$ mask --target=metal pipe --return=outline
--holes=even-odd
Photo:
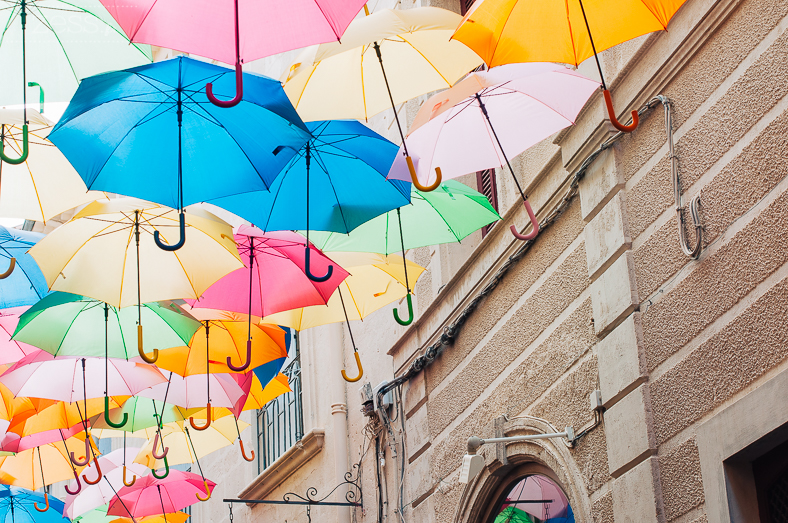
[[[566,427],[564,432],[543,434],[537,434],[518,436],[495,438],[491,438],[483,439],[473,436],[468,439],[467,446],[468,454],[474,455],[481,446],[487,444],[506,443],[555,438],[561,437],[566,438],[571,442],[575,436],[574,430],[570,427]]]

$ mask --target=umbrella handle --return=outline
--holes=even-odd
[[[235,106],[243,100],[243,79],[242,66],[240,62],[236,62],[235,66],[236,86],[236,95],[232,100],[224,101],[220,100],[214,96],[212,83],[207,83],[205,88],[207,96],[211,103],[222,108],[229,108]]]
[[[406,156],[406,161],[411,177],[412,182],[420,192],[429,192],[437,188],[441,184],[442,180],[442,173],[440,167],[435,167],[436,177],[436,181],[432,185],[426,186],[423,185],[419,182],[411,156]]]
[[[169,473],[169,467],[168,462],[166,456],[164,458],[165,469],[165,473],[164,474],[160,476],[158,475],[156,470],[152,469],[151,470],[153,476],[158,479],[163,479],[167,477]]]
[[[253,449],[251,452],[251,457],[248,457],[246,454],[243,441],[239,435],[239,441],[240,447],[242,454],[243,459],[248,462],[252,462],[255,458],[255,452]]]
[[[330,279],[333,273],[333,265],[329,264],[328,269],[325,275],[319,277],[312,274],[310,268],[310,260],[311,250],[308,245],[305,248],[305,273],[311,281],[318,282],[324,282]]]
[[[189,422],[191,426],[194,430],[201,431],[208,429],[210,427],[212,419],[211,410],[211,404],[212,403],[208,402],[207,407],[207,420],[205,424],[201,426],[196,425],[193,417],[189,417]]]
[[[409,316],[407,320],[403,320],[399,318],[398,311],[396,308],[393,311],[394,317],[396,322],[403,326],[406,326],[412,323],[414,316],[411,294],[406,295]]]
[[[92,485],[98,484],[101,480],[103,476],[103,472],[101,470],[100,465],[98,461],[98,457],[96,456],[93,461],[96,467],[97,473],[98,475],[96,480],[92,481],[87,478],[85,474],[82,475],[82,478],[87,484]]]
[[[123,467],[123,482],[126,487],[130,487],[134,485],[138,476],[134,475],[130,482],[127,481],[126,476],[127,469],[125,465]]]
[[[629,125],[625,125],[619,122],[615,114],[615,111],[613,107],[611,95],[607,89],[603,89],[603,94],[610,122],[615,128],[624,133],[628,133],[633,131],[638,127],[639,121],[638,111],[634,110],[631,112],[632,118],[632,123]]]
[[[28,87],[38,87],[40,91],[39,96],[39,102],[40,106],[39,113],[44,114],[44,108],[45,96],[43,87],[39,83],[30,81],[27,83]]]
[[[524,200],[523,203],[528,215],[533,228],[531,232],[532,233],[524,234],[519,233],[515,225],[511,225],[510,229],[513,235],[519,240],[526,241],[535,239],[538,234],[540,230],[539,224],[533,211],[528,200]]]
[[[23,145],[22,154],[19,158],[15,159],[10,158],[4,154],[4,144],[2,140],[0,140],[0,161],[4,161],[9,164],[16,165],[20,164],[26,161],[28,157],[29,152],[28,131],[28,125],[24,124],[22,128],[23,130]]]
[[[232,362],[232,358],[228,356],[226,360],[228,367],[235,372],[244,372],[249,366],[251,362],[252,358],[252,341],[247,339],[247,345],[246,358],[244,363],[240,367],[236,367]]]
[[[75,469],[74,472],[74,476],[77,482],[77,488],[74,492],[70,490],[68,485],[65,486],[65,489],[68,494],[74,496],[78,494],[81,490],[82,489],[82,485],[78,474]]]
[[[88,438],[86,436],[85,441],[85,457],[81,460],[77,460],[74,451],[70,452],[70,459],[73,464],[80,467],[83,467],[88,465],[90,461],[90,443]]]
[[[105,395],[105,404],[104,417],[105,421],[110,427],[118,429],[124,427],[128,420],[128,413],[124,412],[123,415],[122,422],[118,423],[113,422],[110,417],[109,410],[109,397]]]
[[[157,455],[156,448],[160,440],[158,429],[154,437],[154,441],[152,446],[151,453],[153,457],[159,460],[166,459],[167,454],[169,450],[169,447],[164,447],[161,453]],[[162,445],[163,447],[163,440]]]
[[[47,512],[49,509],[49,501],[48,494],[45,490],[44,492],[45,504],[44,508],[40,508],[37,502],[34,502],[34,508],[39,512]]]
[[[360,380],[363,376],[363,367],[361,363],[359,355],[357,351],[355,351],[354,354],[358,369],[359,373],[355,378],[349,378],[344,369],[340,372],[344,380],[348,382],[356,382]],[[395,315],[396,317],[396,310]]]
[[[172,245],[166,244],[161,242],[159,230],[154,230],[154,240],[157,246],[161,249],[167,251],[174,251],[178,250],[184,246],[185,242],[185,215],[183,212],[179,212],[179,221],[180,237],[178,242]]]
[[[137,325],[138,337],[138,352],[141,358],[146,362],[150,364],[154,364],[157,360],[159,355],[158,349],[154,349],[152,357],[147,356],[143,349],[143,329],[142,325]]]
[[[206,493],[205,497],[201,496],[201,494],[199,493],[195,493],[197,499],[203,502],[208,501],[211,497],[212,493],[207,483],[207,479],[203,479],[204,484]]]
[[[16,261],[14,257],[10,258],[10,263],[9,267],[4,273],[0,274],[0,280],[8,278],[12,273],[15,269]]]

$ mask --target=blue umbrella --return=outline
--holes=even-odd
[[[63,516],[64,504],[61,500],[41,493],[14,486],[0,485],[0,521],[12,523],[69,523],[69,519]]]
[[[220,108],[212,104],[205,95],[205,84],[212,81],[214,94],[232,97],[236,91],[234,73],[228,69],[183,57],[90,77],[83,81],[63,116],[48,137],[67,157],[89,188],[141,198],[182,210],[189,204],[253,190],[267,190],[278,174],[307,141],[310,135],[277,80],[257,75],[245,74],[246,94],[242,102],[232,108]],[[184,242],[184,217],[180,215],[181,239],[176,245],[166,245],[156,236],[157,245],[167,250],[177,250]]]
[[[7,266],[5,261],[9,259],[6,271],[0,275],[0,309],[33,305],[49,293],[48,286],[42,273],[36,262],[27,252],[33,245],[43,238],[43,234],[7,228],[0,226],[0,270]]]

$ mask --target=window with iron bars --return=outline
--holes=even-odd
[[[280,396],[266,404],[264,408],[257,411],[258,467],[259,473],[264,470],[304,436],[300,353],[297,333],[293,332],[289,356],[282,371],[288,378],[291,392]]]
[[[496,182],[495,169],[487,169],[476,173],[477,183],[477,190],[487,198],[494,209],[498,211],[497,187]],[[482,237],[486,236],[486,235],[496,222],[486,226],[481,229]]]

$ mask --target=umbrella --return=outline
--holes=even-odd
[[[199,500],[207,500],[215,487],[215,483],[190,472],[172,471],[166,478],[158,479],[151,475],[140,478],[132,487],[125,487],[118,491],[118,495],[110,502],[107,513],[111,515],[136,517],[143,517],[165,513],[176,512],[197,502],[196,497],[203,495]]]
[[[228,69],[183,57],[173,59],[123,71],[115,72],[84,79],[63,116],[49,136],[74,166],[89,188],[142,198],[179,209],[180,238],[167,244],[161,242],[158,233],[154,235],[157,245],[166,250],[179,250],[185,243],[184,206],[190,204],[252,190],[267,190],[279,172],[308,139],[309,133],[285,95],[279,82],[262,76],[246,74],[246,80],[250,87],[245,100],[232,110],[222,110],[209,103],[202,88],[211,79],[220,93],[232,82]]]
[[[186,408],[204,407],[207,394],[206,379],[203,375],[195,375],[183,377],[170,372],[169,383],[160,383],[135,393],[142,397],[162,400],[166,395],[168,403]],[[230,374],[208,374],[209,379],[212,401],[215,406],[226,407],[232,407],[239,398],[243,395],[243,391]]]
[[[28,254],[28,250],[43,238],[43,234],[6,228],[0,225],[0,260],[9,260],[8,268],[0,276],[0,309],[32,305],[48,293],[47,283],[36,261]]]
[[[133,438],[141,438],[148,439],[153,437],[157,431],[159,420],[164,424],[184,420],[183,414],[177,406],[148,398],[136,396],[130,398],[120,407],[110,412],[112,418],[127,417],[127,422],[121,427],[115,427],[109,424],[101,416],[91,419],[92,434],[98,438],[127,436]],[[121,429],[126,434],[119,434],[117,430],[112,429]]]
[[[569,505],[569,501],[559,486],[547,477],[539,475],[532,475],[522,479],[510,490],[504,504],[520,509],[542,520],[566,516]]]
[[[353,21],[343,36],[342,41],[319,45],[305,50],[290,69],[285,85],[285,90],[301,116],[308,120],[325,120],[339,118],[366,119],[388,108],[392,108],[406,156],[408,153],[395,105],[428,92],[450,87],[465,74],[482,63],[479,57],[463,45],[448,39],[461,19],[456,13],[433,7],[422,7],[404,10],[383,10]],[[433,186],[425,187],[420,184],[414,170],[412,182],[421,190],[433,190],[440,182],[440,172]]]
[[[13,432],[23,437],[56,429],[67,429],[78,424],[82,425],[86,420],[103,412],[104,408],[102,400],[97,398],[90,399],[81,405],[78,401],[71,403],[46,399],[34,398],[25,398],[31,407],[24,406],[24,410],[18,409],[22,413],[17,413],[10,419],[9,432]],[[123,402],[126,397],[110,398],[110,405],[114,408],[118,408]]]
[[[29,138],[28,143],[30,154],[25,161],[18,164],[5,164],[0,161],[0,174],[2,178],[2,191],[0,191],[0,216],[28,219],[46,224],[47,220],[68,210],[103,196],[102,192],[88,192],[84,183],[72,166],[55,146],[46,139],[53,123],[35,110],[28,109]],[[24,117],[22,109],[12,109],[0,108],[0,137],[15,155],[21,155],[24,141]]]
[[[22,342],[13,340],[12,336],[15,330],[19,320],[19,316],[27,310],[27,307],[19,307],[0,310],[0,364],[14,363],[26,356],[41,350],[33,346]]]
[[[40,446],[59,441],[63,438],[70,438],[82,430],[83,426],[82,421],[78,421],[73,426],[62,429],[53,429],[36,432],[21,436],[12,432],[7,432],[2,440],[2,451],[17,453]]]
[[[573,123],[577,115],[599,84],[559,64],[504,64],[488,71],[472,73],[452,88],[432,96],[419,110],[408,135],[411,152],[418,161],[417,172],[426,181],[433,165],[441,165],[444,178],[458,177],[471,172],[505,165],[509,168],[532,223],[533,231],[528,235],[521,235],[513,224],[511,231],[520,240],[534,239],[538,233],[538,223],[508,159],[520,153]],[[410,179],[406,169],[396,169],[396,162],[392,172],[402,172],[401,178]]]
[[[14,486],[0,485],[0,521],[15,523],[63,523],[63,516],[64,505],[62,501],[56,498],[50,498],[46,492],[42,493]]]
[[[621,132],[629,132],[635,129],[638,123],[637,111],[632,111],[632,125],[622,125],[617,119],[598,59],[597,53],[631,39],[650,32],[666,29],[669,21],[685,0],[585,0],[571,0],[559,3],[534,0],[478,0],[467,13],[452,38],[466,44],[480,55],[490,67],[517,62],[559,62],[576,66],[593,55],[599,71],[610,122]]]
[[[150,238],[161,231],[163,236],[173,239],[178,222],[175,210],[131,198],[120,198],[114,200],[93,202],[77,213],[71,221],[53,231],[30,253],[40,264],[48,285],[53,289],[91,297],[118,308],[137,304],[137,350],[143,356],[142,304],[156,301],[200,296],[216,280],[242,266],[228,225],[213,215],[200,209],[189,209],[187,222],[192,232],[189,244],[175,253],[159,249]],[[146,357],[146,362],[155,363],[156,351],[151,358]]]
[[[220,2],[185,3],[181,0],[135,0],[129,1],[101,0],[118,21],[132,41],[146,43],[210,58],[230,64],[235,63],[237,86],[237,94],[233,100],[224,103],[213,96],[211,83],[206,86],[210,101],[221,107],[231,107],[240,102],[243,96],[242,63],[314,44],[339,40],[348,25],[364,4],[366,0],[291,0],[286,3],[245,0],[233,0],[234,10],[229,9],[230,1]],[[178,16],[187,8],[190,16]],[[177,20],[174,28],[172,21]]]
[[[173,512],[175,513],[164,514],[160,514],[138,518],[135,521],[130,518],[121,517],[112,519],[107,523],[184,523],[190,516],[189,514],[182,512]]]
[[[274,182],[269,191],[249,192],[218,199],[210,202],[248,220],[264,231],[307,229],[346,233],[363,223],[383,213],[408,203],[410,199],[410,185],[398,180],[386,180],[389,170],[397,154],[397,146],[357,121],[335,120],[306,123],[313,137],[290,162]],[[307,211],[305,194],[311,197]]]
[[[513,506],[508,506],[499,512],[496,516],[493,523],[535,523],[533,517],[526,512]]]

